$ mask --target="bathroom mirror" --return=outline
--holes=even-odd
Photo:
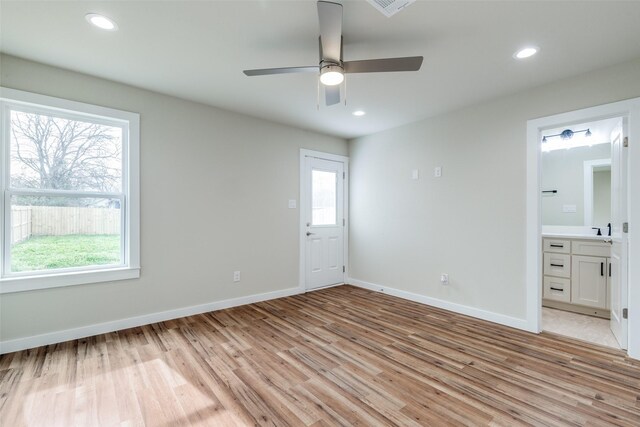
[[[564,226],[581,226],[605,228],[611,220],[611,149],[608,120],[594,123],[575,125],[569,128],[556,129],[543,133],[543,136],[558,133],[558,137],[549,137],[542,143],[541,164],[541,211],[543,225]],[[578,130],[573,137],[564,138],[560,135],[566,129],[583,129],[583,133],[590,129],[588,135],[581,135],[577,138]]]

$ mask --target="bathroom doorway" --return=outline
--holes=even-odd
[[[613,143],[623,131],[624,122],[622,116],[569,124],[542,131],[540,172],[541,194],[541,230],[543,269],[542,274],[542,330],[618,349],[626,346],[626,337],[614,334],[611,322],[611,308],[614,294],[618,295],[619,277],[612,262],[613,230],[612,220],[613,191],[620,191],[620,187],[612,188],[612,159]],[[617,168],[621,162],[614,162]]]
[[[636,311],[640,305],[640,288],[628,286],[640,272],[640,241],[630,238],[628,223],[636,217],[640,203],[637,186],[639,153],[628,148],[630,137],[640,135],[640,98],[628,100],[528,121],[527,154],[527,318],[529,329],[535,332],[548,331],[570,336],[580,340],[627,350],[631,357],[640,358],[640,335],[627,333],[631,326],[640,326]],[[573,168],[577,171],[572,179],[563,175]]]

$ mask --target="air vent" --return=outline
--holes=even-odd
[[[407,6],[416,0],[367,0],[371,4],[382,13],[389,18]]]

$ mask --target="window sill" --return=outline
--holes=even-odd
[[[5,278],[0,279],[0,294],[12,293],[35,290],[78,285],[103,282],[140,278],[140,268],[125,267],[116,269],[70,272],[38,276],[29,276]]]

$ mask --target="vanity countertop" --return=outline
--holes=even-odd
[[[554,238],[563,238],[580,239],[595,240],[599,240],[607,242],[611,240],[611,236],[600,236],[589,234],[569,233],[543,232],[541,237]]]

